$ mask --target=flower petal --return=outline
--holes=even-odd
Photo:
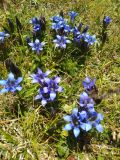
[[[8,89],[4,88],[0,91],[0,94],[10,91]]]
[[[47,103],[47,101],[43,99],[41,102],[41,103],[44,107]]]
[[[19,86],[15,88],[19,91],[23,90],[22,89],[22,88],[23,87]]]
[[[18,85],[23,79],[23,77],[18,77],[17,81]]]
[[[78,108],[74,108],[72,111],[72,114],[77,114],[78,112]]]
[[[5,80],[0,80],[0,85],[4,85],[2,86],[6,85],[7,81]]]
[[[80,129],[76,127],[73,129],[74,136],[77,137],[78,137],[79,133],[80,133]]]
[[[35,100],[41,99],[41,95],[37,95],[35,98]]]
[[[8,76],[8,80],[12,81],[16,80],[14,78],[14,74],[13,73],[9,73]]]
[[[72,120],[71,116],[67,115],[63,117],[64,120],[68,122],[70,122]]]
[[[72,129],[72,124],[66,124],[64,128],[64,130],[67,130],[68,131]]]
[[[52,91],[50,94],[50,99],[53,101],[55,99],[56,95],[56,93]]]
[[[103,132],[103,128],[101,124],[99,124],[94,127],[96,128],[98,132]]]
[[[88,131],[92,128],[92,125],[89,123],[82,123],[80,126],[81,128],[87,132]]]

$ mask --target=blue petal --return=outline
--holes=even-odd
[[[0,92],[0,94],[5,93],[9,91],[8,89],[3,88]]]
[[[64,128],[64,130],[67,130],[68,131],[72,129],[72,124],[66,124]]]
[[[35,41],[36,44],[39,44],[40,42],[37,38]]]
[[[46,100],[42,100],[41,103],[44,107],[47,103],[47,101]]]
[[[47,76],[52,72],[49,70],[45,72],[45,76]]]
[[[96,128],[98,132],[103,132],[103,128],[101,124],[99,124],[94,127]]]
[[[34,46],[34,43],[33,44],[32,42],[27,44],[32,47]]]
[[[2,86],[6,85],[7,80],[6,82],[6,80],[0,80],[0,85],[4,85]]]
[[[87,132],[88,131],[92,128],[92,125],[89,123],[82,123],[80,126],[81,128]]]
[[[15,88],[19,91],[23,90],[22,89],[22,88],[23,87],[19,86]]]
[[[80,133],[80,129],[76,127],[73,129],[74,136],[77,137],[78,137],[78,136]]]
[[[71,113],[76,115],[78,112],[78,108],[75,108],[71,111],[73,112]]]
[[[103,115],[100,113],[98,113],[97,116],[97,120],[101,120],[99,121],[103,120]]]
[[[63,89],[60,85],[57,90],[59,92],[63,92]]]
[[[35,100],[41,99],[41,95],[37,95],[35,98]]]
[[[39,68],[37,68],[39,74],[42,74],[43,73],[41,69]]]
[[[33,78],[32,83],[38,83],[38,80],[34,79]]]
[[[48,93],[48,91],[49,91],[47,87],[44,87],[43,90],[44,93]]]
[[[71,116],[67,115],[63,117],[64,120],[68,122],[70,122],[72,120]]]
[[[56,95],[56,93],[52,91],[50,94],[50,99],[53,100],[55,99]]]
[[[9,73],[8,76],[8,80],[12,81],[16,80],[14,78],[14,74],[13,73]]]
[[[60,81],[60,77],[56,76],[58,77],[55,77],[54,81],[55,83],[59,83]]]
[[[20,83],[23,79],[23,77],[18,77],[17,82],[18,83]]]

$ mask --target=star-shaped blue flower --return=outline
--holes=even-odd
[[[8,75],[8,79],[6,80],[0,80],[0,86],[1,84],[4,88],[0,91],[0,94],[7,92],[12,92],[19,91],[23,88],[20,86],[20,84],[23,79],[22,77],[18,77],[16,80],[15,78],[13,74],[14,73],[9,73]]]
[[[32,42],[28,43],[29,46],[31,46],[32,50],[37,52],[37,54],[39,54],[41,50],[42,52],[43,48],[44,44],[45,46],[45,42],[40,42],[37,38],[34,43]]]
[[[66,44],[69,43],[71,43],[71,41],[66,38],[68,37],[64,36],[57,35],[56,38],[58,38],[52,41],[55,43],[55,47],[66,48]]]

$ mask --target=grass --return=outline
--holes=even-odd
[[[7,74],[4,62],[6,58],[11,58],[21,70],[24,78],[23,89],[18,96],[10,93],[2,95],[0,95],[0,159],[5,160],[6,159],[15,160],[20,159],[31,160],[29,159],[38,160],[43,160],[48,159],[52,160],[63,159],[79,159],[102,160],[106,159],[113,160],[118,160],[120,156],[120,128],[119,124],[120,114],[120,99],[119,95],[120,83],[120,38],[119,34],[120,18],[120,4],[119,0],[83,0],[70,0],[66,1],[60,0],[36,0],[31,1],[27,0],[17,1],[8,0],[6,6],[0,8],[0,30],[2,30],[2,26],[6,24],[6,18],[10,17],[15,22],[15,16],[18,16],[23,26],[21,37],[23,45],[18,43],[19,35],[16,30],[15,35],[16,38],[11,38],[7,40],[4,49],[0,47],[0,77],[6,80]],[[106,95],[100,104],[95,107],[97,111],[103,113],[104,117],[103,125],[104,127],[104,131],[101,135],[93,130],[88,136],[92,136],[91,144],[88,145],[88,152],[84,148],[82,152],[78,149],[70,148],[68,141],[67,133],[63,131],[64,121],[63,123],[62,118],[66,113],[70,113],[73,107],[75,107],[80,94],[83,90],[82,85],[82,81],[86,75],[97,79],[97,86],[99,90],[99,95]],[[50,31],[50,17],[59,13],[62,9],[68,19],[67,12],[71,10],[77,11],[79,15],[76,19],[76,23],[82,21],[84,25],[88,24],[90,27],[90,33],[95,34],[98,38],[104,15],[108,15],[112,18],[112,22],[109,26],[108,31],[108,39],[102,47],[98,45],[91,47],[90,54],[86,55],[80,54],[78,50],[69,47],[61,58],[61,53],[56,49],[52,43],[52,37]],[[58,102],[59,100],[58,108],[56,108],[55,113],[49,112],[48,108],[43,108],[40,103],[34,102],[34,97],[37,93],[36,86],[32,84],[29,76],[35,70],[37,66],[40,66],[45,72],[47,69],[52,70],[52,75],[59,74],[62,78],[61,85],[65,88],[65,92],[59,95]],[[44,42],[48,42],[45,47],[45,50],[41,58],[41,62],[37,56],[27,48],[25,38],[27,35],[32,36],[31,31],[32,29],[29,21],[33,16],[45,15],[47,22],[47,29]],[[70,143],[72,146],[72,140],[70,139]],[[99,37],[97,42],[100,42]]]

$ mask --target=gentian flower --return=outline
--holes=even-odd
[[[54,22],[58,22],[57,23],[61,21],[65,22],[64,18],[62,16],[58,15],[56,16],[54,16],[50,19]]]
[[[64,130],[68,130],[67,131],[73,130],[73,133],[75,137],[78,137],[80,133],[81,130],[85,131],[86,132],[87,132],[92,129],[92,127],[97,129],[98,132],[102,132],[103,130],[103,128],[101,124],[100,123],[103,119],[103,118],[102,114],[98,113],[94,111],[95,112],[89,112],[84,110],[80,111],[78,111],[78,108],[74,108],[72,111],[72,114],[71,115],[67,115],[63,117],[64,120],[68,122],[69,123],[65,125]]]
[[[75,17],[79,14],[73,11],[71,11],[68,13],[71,18],[71,22],[74,22]]]
[[[93,45],[96,41],[96,36],[94,35],[92,36],[88,34],[84,34],[84,41],[88,43],[88,45]]]
[[[33,27],[33,31],[36,32],[41,30],[41,26],[39,24],[35,24]]]
[[[84,93],[80,94],[80,98],[79,103],[82,109],[84,106],[84,109],[88,109],[90,112],[90,110],[93,111],[94,106],[94,102],[92,98],[90,98],[86,92],[82,92]]]
[[[44,107],[48,102],[54,101],[57,95],[56,93],[58,92],[62,92],[63,90],[63,89],[60,85],[59,87],[60,78],[58,77],[54,77],[53,79],[47,78],[45,78],[43,83],[44,83],[39,90],[39,94],[35,97],[35,100],[40,99],[41,99],[41,103]]]
[[[73,32],[73,31],[72,27],[66,24],[64,24],[64,32],[67,33]]]
[[[9,37],[10,35],[9,34],[4,32],[0,32],[0,42],[4,42],[5,37]]]
[[[66,44],[68,43],[72,43],[71,42],[69,39],[68,41],[66,36],[62,36],[58,35],[55,37],[58,38],[52,41],[56,44],[55,47],[66,48]]]
[[[83,82],[83,86],[86,91],[91,91],[95,86],[96,79],[91,80],[89,77],[86,77]]]
[[[96,119],[93,121],[91,121],[91,125],[95,128],[96,128],[98,132],[103,132],[103,128],[101,124],[100,123],[103,119],[103,115],[101,113],[97,113]]]
[[[37,17],[33,17],[29,22],[34,25],[38,24],[39,19]]]
[[[73,29],[73,36],[76,37],[79,35],[80,35],[80,30],[79,32],[78,27],[75,26]]]
[[[109,25],[112,20],[111,19],[109,16],[105,16],[107,17],[104,17],[103,23],[107,25]]]
[[[64,25],[63,21],[61,21],[57,23],[52,23],[52,24],[51,28],[55,30],[56,32],[64,27]]]
[[[47,76],[52,72],[50,71],[49,70],[44,73],[45,72],[41,72],[43,71],[39,68],[38,67],[37,72],[36,74],[32,74],[31,76],[33,79],[33,81],[31,82],[36,83],[41,83],[39,84],[44,85],[45,79],[47,83],[47,79],[48,77]]]
[[[80,133],[80,118],[78,110],[78,108],[74,108],[72,111],[72,114],[71,115],[67,115],[63,117],[64,120],[68,122],[69,122],[69,123],[65,125],[64,130],[71,131],[69,130],[73,130],[73,133],[75,137],[78,137]]]
[[[34,43],[32,42],[28,43],[29,46],[31,46],[32,50],[37,52],[37,54],[41,53],[39,52],[43,50],[43,46],[45,45],[45,42],[41,42],[40,44],[40,42],[37,38]]]
[[[32,74],[31,76],[33,79],[33,83],[39,83],[40,85],[39,93],[35,98],[35,100],[40,99],[41,99],[41,103],[44,107],[48,102],[54,101],[56,97],[58,92],[63,92],[63,89],[60,85],[59,87],[60,77],[56,76],[52,78],[50,78],[47,76],[51,73],[50,72],[49,70],[44,73],[43,73],[41,69],[38,68],[38,70],[37,74]]]
[[[4,86],[4,87],[0,92],[0,94],[7,92],[12,92],[19,91],[23,88],[19,85],[20,83],[23,79],[22,77],[18,77],[16,80],[15,78],[13,74],[14,73],[9,73],[8,75],[8,79],[6,80],[0,80],[0,85]]]

